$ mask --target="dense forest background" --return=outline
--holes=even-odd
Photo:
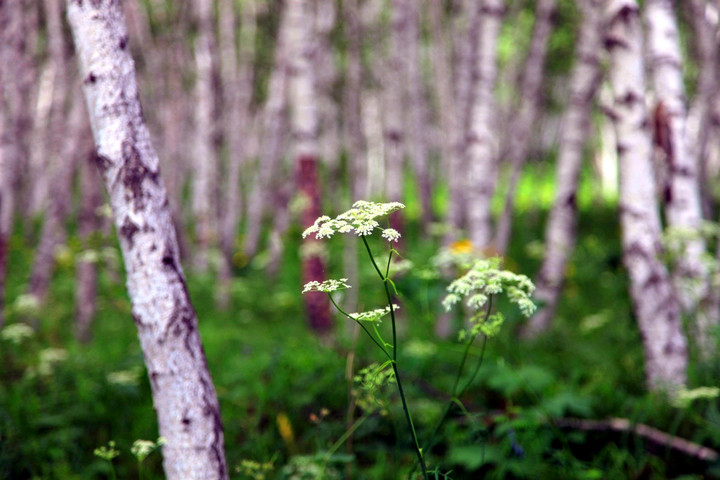
[[[139,224],[123,221],[113,188],[90,92],[98,82],[80,51],[111,58],[111,52],[80,48],[91,35],[67,19],[67,10],[122,5],[120,48],[133,58],[142,117],[160,164],[154,171],[141,154],[126,156],[118,175],[164,186],[182,267],[176,269],[193,307],[220,407],[228,474],[232,478],[402,478],[419,474],[397,393],[387,385],[363,388],[361,370],[378,359],[372,343],[320,293],[301,294],[304,283],[343,277],[355,286],[332,298],[348,312],[382,307],[384,294],[358,234],[322,240],[301,235],[321,215],[337,216],[359,200],[404,203],[385,226],[401,234],[391,266],[399,311],[397,354],[419,437],[429,439],[428,462],[442,478],[720,478],[720,362],[717,351],[720,298],[718,219],[720,163],[720,2],[713,0],[362,0],[138,0],[92,2],[12,0],[0,5],[0,478],[151,478],[172,477],[159,452],[139,461],[130,451],[135,439],[158,439],[162,413],[132,277],[143,273],[131,253]],[[505,316],[500,330],[464,347],[457,339],[473,308],[447,312],[441,304],[448,284],[477,260],[501,257],[503,268],[534,280],[536,311],[527,319],[501,294],[490,306]],[[119,448],[117,459],[92,453],[111,442]],[[460,397],[455,397],[457,368],[470,381]],[[377,235],[368,244],[387,258],[387,242]],[[472,375],[462,369],[467,360],[478,367]]]

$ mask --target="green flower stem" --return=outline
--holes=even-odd
[[[458,392],[458,388],[469,353],[470,349],[478,334],[474,334],[466,344],[460,366],[457,372],[452,391],[451,396],[424,449],[425,454],[429,453],[434,445],[435,438],[454,405],[462,406],[460,398],[467,390],[473,382],[476,377],[483,362],[485,350],[487,342],[487,336],[484,336],[480,357],[471,376],[462,388]],[[492,303],[493,297],[491,296],[488,301],[488,305],[483,322],[487,321],[492,309]]]
[[[420,446],[416,431],[404,392],[397,364],[397,337],[396,322],[392,298],[389,287],[389,271],[393,250],[390,251],[386,268],[386,273],[384,276],[376,262],[365,236],[361,236],[371,261],[382,281],[390,310],[392,330],[392,365],[407,423],[411,433],[416,454],[425,480],[429,480],[427,469],[422,449]]]
[[[336,303],[331,294],[328,293],[328,296],[333,305],[344,315],[353,320],[362,328],[371,339],[383,352],[387,356],[389,360],[392,360],[392,357],[386,349],[370,332],[364,324],[356,319],[346,312]],[[383,344],[385,343],[383,340]]]

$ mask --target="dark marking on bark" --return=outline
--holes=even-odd
[[[112,165],[112,161],[107,157],[96,152],[95,150],[94,155],[94,161],[97,167],[101,174],[104,174]]]
[[[577,206],[576,199],[576,194],[577,193],[573,192],[566,198],[565,203],[565,205],[574,210],[576,210]]]
[[[622,104],[630,106],[634,104],[640,102],[641,98],[636,92],[631,90],[624,95],[618,98],[618,102]]]
[[[151,248],[150,246],[150,251],[153,252],[155,252],[157,250],[157,246],[156,243],[152,243]]]
[[[85,84],[93,84],[96,82],[97,78],[91,71],[86,77],[83,82]]]
[[[134,247],[134,235],[139,231],[140,231],[139,227],[126,216],[122,225],[120,229],[119,234],[128,241],[131,249]]]
[[[125,50],[127,46],[128,42],[128,37],[129,36],[125,35],[121,37],[119,43],[119,47],[121,50]]]
[[[153,371],[149,373],[149,377],[151,384],[152,389],[155,393],[157,391],[159,386],[158,383],[158,378],[160,375],[157,371]]]
[[[144,205],[143,191],[142,182],[147,178],[157,184],[157,172],[153,172],[143,163],[140,153],[132,141],[125,140],[122,144],[122,149],[123,165],[120,172],[120,178],[127,191],[130,192],[137,208],[142,209]]]
[[[214,438],[211,444],[212,453],[217,464],[219,478],[225,478],[227,471],[227,467],[224,461],[224,455],[222,446],[223,442],[224,431],[220,416],[219,407],[216,398],[215,390],[210,378],[205,375],[200,375],[199,380],[203,387],[203,412],[206,417],[212,417]],[[207,363],[203,352],[202,360],[207,372]]]
[[[627,48],[628,44],[623,38],[611,35],[604,36],[603,42],[605,49],[610,50],[617,48]]]
[[[663,194],[663,199],[665,203],[666,204],[670,204],[673,202],[673,198],[674,198],[672,186],[670,182],[669,182],[664,185]]]

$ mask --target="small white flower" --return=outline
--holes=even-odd
[[[303,232],[303,238],[315,233],[315,239],[329,238],[336,233],[354,233],[360,236],[371,235],[380,224],[375,220],[405,207],[403,204],[397,202],[385,203],[378,203],[363,201],[353,203],[353,208],[342,213],[333,219],[327,216],[322,216],[317,219],[314,224]],[[385,229],[382,236],[390,241],[396,241],[400,237],[399,233],[392,229]]]
[[[334,291],[348,289],[352,287],[346,283],[349,280],[346,278],[342,278],[338,280],[334,279],[325,280],[321,283],[316,281],[312,281],[305,284],[302,293],[315,292],[319,292],[330,293]]]
[[[401,236],[399,232],[396,230],[392,228],[388,228],[383,230],[382,237],[386,239],[391,242],[397,242]]]
[[[380,323],[382,317],[386,315],[391,311],[389,305],[384,308],[377,309],[370,311],[358,313],[353,313],[349,314],[353,319],[357,321],[372,322],[376,322]],[[397,311],[400,307],[393,303],[393,311]]]

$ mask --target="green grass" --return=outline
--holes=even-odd
[[[531,343],[520,343],[515,335],[523,320],[502,302],[508,320],[501,334],[488,343],[484,363],[470,391],[462,399],[469,413],[454,412],[430,458],[431,468],[438,464],[455,479],[492,478],[681,478],[720,478],[718,467],[700,462],[628,434],[575,431],[558,427],[553,419],[625,417],[712,447],[720,442],[720,413],[717,400],[702,400],[683,411],[645,393],[640,339],[631,311],[621,259],[616,209],[581,202],[580,239],[572,260],[554,331]],[[72,337],[74,270],[72,259],[79,247],[71,247],[70,261],[60,262],[38,333],[18,346],[0,339],[0,478],[84,479],[109,477],[108,464],[93,455],[93,449],[114,439],[122,453],[115,461],[118,478],[138,478],[137,467],[129,449],[135,439],[156,439],[158,435],[150,391],[121,273],[106,268],[100,278],[99,308],[90,345],[77,344]],[[347,430],[348,385],[345,378],[347,354],[354,348],[340,319],[335,342],[320,341],[307,331],[303,312],[297,252],[298,231],[289,236],[280,274],[275,279],[251,265],[235,273],[230,309],[216,309],[214,279],[189,274],[188,285],[199,317],[201,334],[221,404],[228,462],[234,479],[252,478],[235,471],[244,459],[275,464],[269,478],[290,478],[283,466],[305,461],[332,446]],[[436,339],[432,333],[445,283],[408,275],[397,280],[401,295],[401,363],[420,438],[426,438],[445,401],[462,354],[460,343]],[[402,479],[414,465],[396,396],[387,391],[388,413],[369,415],[354,433],[352,451],[341,445],[334,460],[325,476],[347,471],[355,479]],[[537,270],[546,210],[534,208],[525,183],[521,183],[515,234],[507,263],[514,271],[531,275]],[[8,325],[25,320],[24,314],[13,309],[13,301],[23,292],[33,250],[18,237],[12,238],[6,312]],[[422,268],[437,249],[432,239],[421,238],[419,226],[409,223],[404,256]],[[384,298],[371,277],[376,273],[363,265],[360,287],[368,308],[377,308]],[[716,384],[718,365],[693,368],[690,386]],[[41,354],[47,348],[65,349],[67,358],[52,365],[48,373],[39,373]],[[355,362],[356,371],[376,358],[373,344],[361,337]],[[341,242],[330,242],[330,276],[341,276]],[[145,462],[145,478],[162,478],[161,456],[153,453]],[[283,437],[277,425],[283,415],[289,420],[293,438]],[[480,356],[479,342],[470,353],[473,360]],[[124,371],[131,381],[113,382]]]

